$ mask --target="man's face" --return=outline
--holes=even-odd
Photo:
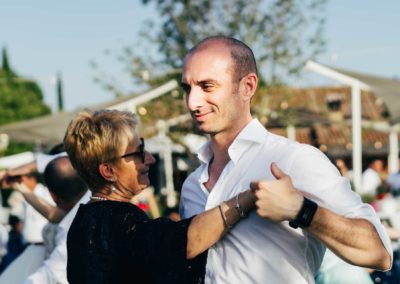
[[[185,61],[182,78],[182,86],[186,94],[186,103],[194,121],[198,128],[205,133],[212,134],[220,133],[234,126],[236,122],[242,118],[244,106],[239,94],[239,80],[233,77],[233,69],[231,56],[229,51],[226,47],[214,46],[200,50],[188,56]]]

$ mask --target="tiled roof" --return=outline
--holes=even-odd
[[[338,72],[346,75],[356,79],[362,82],[370,87],[372,92],[385,104],[387,108],[390,115],[390,120],[392,124],[400,122],[400,80],[398,79],[386,78],[374,75],[357,72],[336,68],[328,67]]]
[[[321,115],[327,118],[329,117],[328,101],[333,97],[340,98],[341,100],[341,112],[344,119],[351,119],[351,89],[348,87],[319,87],[317,88],[300,88],[286,89],[269,90],[267,96],[268,98],[266,107],[275,111],[287,111],[285,110],[307,113],[317,115]],[[373,93],[362,91],[362,115],[364,119],[371,120],[382,120],[386,119],[387,110],[382,100],[376,97]]]
[[[312,145],[314,144],[311,137],[311,128],[309,127],[298,127],[300,128],[296,128],[296,141],[303,143]],[[287,137],[287,132],[285,128],[271,128],[267,130],[270,132],[281,136]]]

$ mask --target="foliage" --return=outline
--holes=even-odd
[[[323,37],[325,0],[219,0],[215,1],[207,0],[142,0],[143,5],[152,5],[158,12],[158,17],[154,17],[143,24],[138,42],[131,46],[127,46],[117,53],[107,52],[108,55],[114,56],[122,63],[124,68],[131,76],[136,88],[141,87],[157,87],[171,79],[180,81],[183,59],[188,50],[205,37],[215,35],[225,35],[237,38],[247,43],[254,51],[260,75],[260,86],[254,98],[252,111],[260,117],[271,117],[271,113],[263,113],[267,107],[263,103],[265,99],[263,95],[273,88],[277,87],[284,91],[286,96],[290,96],[289,91],[284,88],[284,82],[292,76],[296,76],[305,62],[322,52],[325,44]],[[177,91],[173,91],[168,95],[163,96],[140,107],[138,112],[146,129],[152,129],[153,135],[157,120],[172,118],[186,112],[183,99],[183,94]],[[104,76],[104,72],[99,72],[100,76],[96,78],[104,87],[118,95],[122,93],[116,85],[114,79],[109,79]],[[277,115],[282,120],[287,120],[294,124],[296,113],[284,109]],[[177,132],[186,131],[181,128]],[[94,63],[92,67],[99,68]]]
[[[30,143],[20,143],[11,141],[8,146],[4,151],[0,151],[0,157],[5,156],[7,156],[20,153],[27,151],[33,151],[34,149],[34,145]]]
[[[126,67],[140,84],[146,81],[152,86],[159,77],[173,77],[180,73],[183,58],[189,49],[202,39],[208,36],[222,34],[237,38],[247,43],[254,51],[262,78],[266,83],[271,84],[285,81],[288,75],[298,73],[304,62],[320,53],[323,49],[325,43],[322,34],[324,25],[323,10],[326,0],[238,0],[234,1],[226,0],[213,1],[209,0],[142,0],[144,5],[154,4],[160,16],[155,20],[147,22],[143,27],[139,41],[134,48],[126,47],[120,55],[120,60],[126,63]]]
[[[0,125],[10,123],[43,115],[50,113],[50,108],[44,104],[42,92],[36,82],[24,78],[17,75],[10,66],[6,50],[7,49],[3,48],[2,55],[2,66],[0,69]],[[25,151],[29,151],[33,149],[33,145],[28,143],[18,143],[14,141],[10,141],[8,147],[0,153],[0,156],[5,155],[9,155]]]
[[[208,36],[222,34],[237,38],[247,43],[254,50],[260,75],[260,87],[281,86],[291,76],[295,76],[306,61],[323,51],[325,42],[322,35],[324,24],[324,17],[323,10],[327,0],[237,0],[233,1],[227,0],[212,1],[208,0],[142,0],[143,5],[152,5],[158,12],[159,17],[147,21],[142,27],[138,42],[131,46],[127,46],[115,54],[107,51],[108,55],[114,56],[123,64],[124,68],[131,75],[136,88],[145,87],[156,87],[171,79],[180,80],[183,59],[188,50],[202,39]],[[146,105],[146,114],[142,116],[142,120],[151,123],[158,119],[170,118],[176,116],[176,112],[185,111],[182,101],[182,94],[174,96],[164,96]],[[115,79],[108,79],[101,71],[101,76],[96,78],[104,87],[120,96],[121,92],[115,83]],[[259,96],[263,93],[258,91],[253,101],[260,101]],[[92,67],[99,68],[94,63]]]
[[[50,108],[43,103],[43,95],[37,83],[19,76],[10,68],[5,50],[3,48],[3,62],[2,67],[0,70],[0,125],[39,116],[50,113]]]

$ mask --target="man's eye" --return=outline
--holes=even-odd
[[[204,84],[202,85],[202,89],[205,91],[211,91],[214,87],[214,85],[209,83]]]

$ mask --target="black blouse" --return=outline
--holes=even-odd
[[[70,284],[81,283],[171,283],[204,283],[206,252],[189,262],[186,258],[187,232],[191,219],[186,219],[179,222],[174,222],[165,218],[150,220],[144,212],[133,204],[113,201],[102,201],[81,205],[68,233],[67,244],[68,257],[67,268],[67,277]]]

